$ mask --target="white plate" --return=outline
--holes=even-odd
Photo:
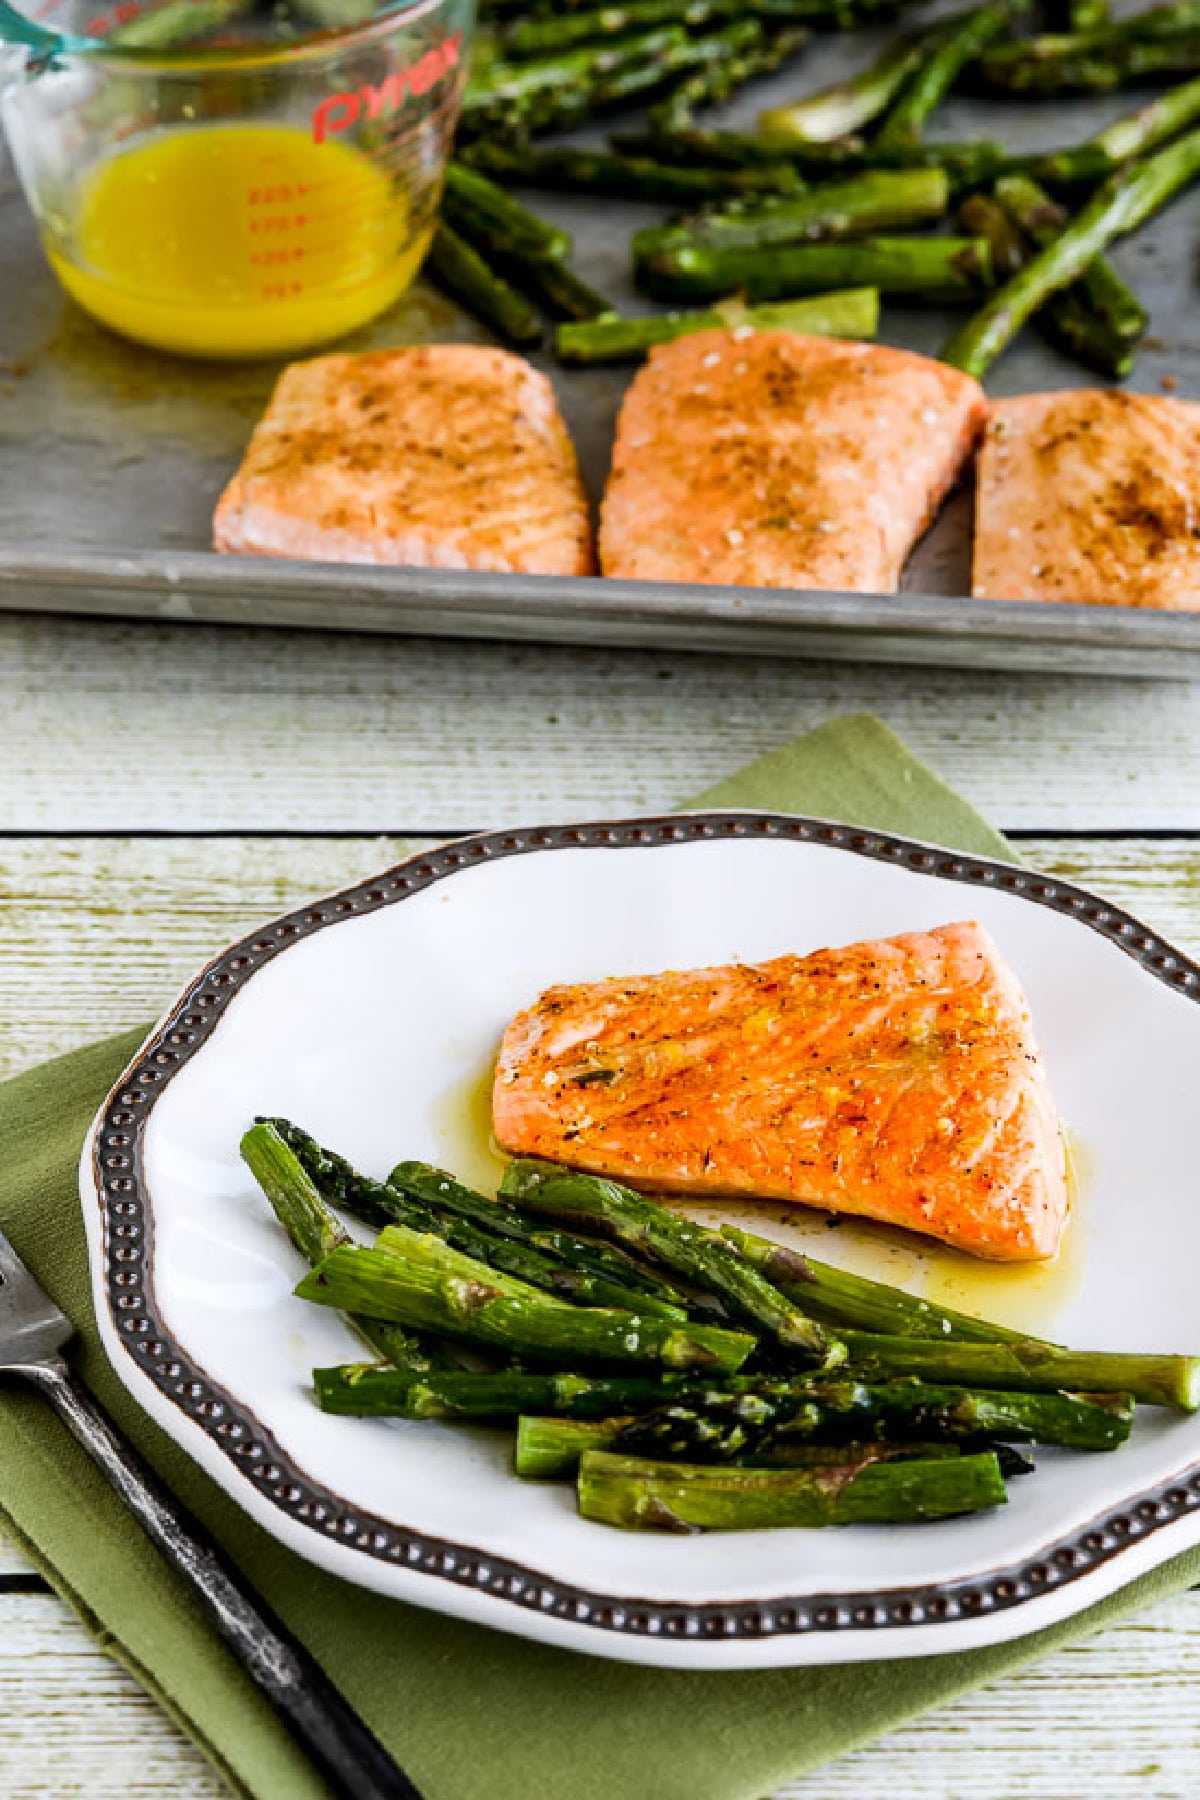
[[[936,1526],[738,1533],[679,1538],[619,1532],[578,1518],[570,1487],[519,1482],[509,1473],[510,1439],[503,1431],[323,1416],[310,1399],[308,1371],[362,1354],[340,1319],[291,1296],[302,1268],[238,1158],[238,1140],[255,1113],[285,1113],[376,1176],[402,1156],[437,1160],[475,1177],[483,1147],[461,1124],[506,1020],[551,982],[776,955],[975,917],[988,927],[1028,991],[1055,1093],[1089,1166],[1067,1272],[1000,1275],[997,1308],[1078,1346],[1183,1351],[1200,1348],[1194,1273],[1200,1254],[1193,1117],[1200,1052],[1200,970],[1132,919],[1075,888],[1026,872],[844,826],[762,814],[726,813],[488,834],[445,846],[265,929],[222,954],[179,998],[103,1107],[84,1152],[81,1183],[101,1330],[117,1371],[149,1413],[269,1532],[323,1568],[393,1596],[574,1649],[665,1666],[744,1668],[948,1652],[1016,1636],[1078,1610],[1200,1538],[1200,1419],[1144,1410],[1129,1444],[1115,1455],[1042,1455],[1037,1475],[1014,1482],[1005,1508]],[[928,1259],[877,1231],[887,1250],[866,1266],[914,1282],[944,1281],[948,1252]],[[823,1255],[863,1266],[873,1232],[800,1215]],[[776,1207],[763,1228],[787,1237]]]

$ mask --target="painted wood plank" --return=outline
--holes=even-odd
[[[0,1581],[12,1578],[19,1579],[25,1577],[34,1580],[33,1574],[21,1553],[4,1537],[2,1528],[0,1528]]]
[[[360,879],[396,860],[418,841],[373,837],[349,840],[31,840],[0,842],[0,993],[5,994],[5,1020],[0,1035],[0,1075],[157,1013],[188,975],[235,936],[316,895]],[[1147,919],[1186,949],[1200,952],[1200,844],[1184,840],[1080,842],[1050,838],[1022,845],[1029,858],[1051,871],[1088,883]]]
[[[782,1789],[776,1800],[860,1800],[867,1794],[886,1793],[889,1800],[945,1800],[970,1793],[972,1800],[1060,1800],[1085,1793],[1098,1800],[1194,1800],[1200,1736],[1200,1594],[1190,1593],[1079,1643],[1008,1679],[937,1710]],[[0,1600],[0,1791],[10,1800],[227,1800],[228,1790],[195,1750],[124,1672],[105,1657],[61,1604],[50,1597],[12,1596]]]
[[[874,709],[996,821],[1014,828],[1200,826],[1200,697],[1191,685],[871,668],[786,661],[459,644],[8,616],[0,621],[0,830],[123,832],[134,829],[439,830],[666,807],[812,725],[852,709]]]

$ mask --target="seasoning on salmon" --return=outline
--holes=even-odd
[[[239,470],[220,500],[213,523],[216,550],[303,559],[578,575],[593,572],[590,523],[576,458],[549,381],[523,359],[501,349],[471,345],[438,345],[356,354],[337,354],[291,365],[283,372]]]
[[[1200,404],[1124,392],[1083,389],[996,401],[980,456],[973,580],[975,597],[1130,605],[1175,610],[1200,610]]]
[[[1068,1206],[1064,1142],[1021,987],[979,924],[955,925],[767,961],[553,987],[507,1027],[492,1090],[495,1133],[504,1150],[570,1165],[648,1190],[700,1198],[734,1196],[789,1201],[869,1217],[929,1235],[982,1257],[1017,1261],[1050,1257],[1057,1248]]]
[[[625,396],[619,419],[612,469],[602,507],[600,552],[603,574],[637,579],[886,593],[895,592],[907,558],[969,458],[987,411],[983,391],[973,379],[936,361],[898,349],[775,331],[702,331],[654,349]]]

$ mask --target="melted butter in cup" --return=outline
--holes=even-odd
[[[71,251],[48,243],[49,258],[66,291],[95,318],[124,335],[161,349],[211,358],[238,358],[285,353],[331,341],[383,313],[411,283],[427,248],[429,229],[411,235],[406,201],[389,174],[356,149],[334,142],[316,143],[307,131],[287,125],[232,124],[161,131],[134,142],[96,164],[82,180],[71,226]]]

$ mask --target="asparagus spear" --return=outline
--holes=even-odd
[[[620,1448],[631,1453],[724,1460],[782,1454],[790,1444],[872,1438],[902,1442],[915,1437],[972,1443],[994,1440],[1051,1444],[1079,1450],[1112,1451],[1129,1437],[1134,1405],[1125,1395],[1080,1397],[933,1385],[910,1379],[872,1385],[847,1378],[835,1382],[758,1384],[752,1393],[742,1392],[743,1383],[700,1397],[678,1396],[662,1407],[636,1417],[621,1435]]]
[[[253,9],[254,0],[166,0],[165,4],[152,7],[116,25],[103,38],[107,46],[125,49],[161,50],[195,44]]]
[[[954,87],[962,71],[976,60],[990,44],[1007,32],[1015,16],[1026,7],[1029,0],[990,0],[951,23],[902,87],[874,141],[880,145],[917,143],[929,118]]]
[[[480,248],[524,260],[561,260],[569,256],[572,248],[570,233],[541,219],[477,169],[452,160],[447,169],[443,206],[451,223]]]
[[[586,1450],[609,1450],[627,1421],[618,1417],[588,1421],[522,1415],[518,1420],[514,1462],[515,1474],[524,1479],[559,1480],[574,1479],[578,1472],[580,1460]]]
[[[685,43],[668,63],[651,56],[623,64],[604,76],[575,87],[565,86],[541,99],[525,113],[524,127],[527,134],[534,134],[556,129],[565,130],[617,108],[625,107],[657,95],[671,78],[670,70],[688,70],[695,65]]]
[[[720,1236],[615,1182],[527,1159],[517,1159],[506,1170],[500,1191],[529,1210],[583,1225],[642,1253],[718,1297],[736,1316],[766,1330],[782,1344],[816,1358],[826,1368],[845,1359],[840,1343],[727,1246]]]
[[[377,1228],[393,1223],[405,1223],[418,1230],[433,1231],[437,1229],[434,1209],[413,1197],[400,1194],[383,1184],[364,1176],[343,1157],[324,1146],[294,1123],[282,1117],[259,1118],[255,1124],[268,1127],[275,1136],[286,1144],[303,1173],[327,1200]]]
[[[529,145],[483,142],[470,147],[469,164],[497,178],[555,190],[582,192],[620,198],[686,204],[727,196],[796,191],[804,185],[794,166],[785,162],[759,168],[718,170],[684,165],[676,167],[644,157],[627,157],[597,150],[562,147],[539,149]]]
[[[808,8],[804,0],[714,0],[619,0],[614,4],[522,17],[504,33],[505,54],[516,59],[553,55],[580,45],[605,41],[618,35],[643,31],[665,24],[682,24],[693,30],[723,19],[753,17],[765,21],[803,18]]]
[[[666,25],[703,24],[715,16],[724,16],[725,9],[715,0],[628,0],[623,4],[520,17],[503,33],[504,54],[518,61],[557,55],[566,51]]]
[[[656,90],[696,65],[698,58],[694,43],[682,27],[668,27],[528,62],[493,61],[467,85],[459,121],[459,140],[502,133],[519,137],[587,117],[591,111]],[[751,21],[748,26],[756,37],[760,29]]]
[[[388,1319],[469,1341],[493,1345],[524,1356],[611,1361],[648,1361],[674,1368],[699,1367],[718,1373],[737,1369],[755,1344],[746,1334],[689,1323],[681,1324],[639,1313],[570,1306],[450,1249],[441,1241],[392,1226],[386,1248],[339,1247],[297,1285],[297,1295],[321,1304]]]
[[[241,1138],[241,1155],[262,1189],[293,1245],[310,1264],[317,1265],[335,1250],[352,1242],[280,1134],[270,1124],[258,1123]],[[437,1339],[428,1339],[397,1324],[351,1313],[347,1320],[369,1346],[394,1366],[388,1373],[403,1370],[407,1376],[453,1367],[453,1359]]]
[[[1051,9],[1050,23],[1053,29],[1073,34],[1092,31],[1106,24],[1110,18],[1108,0],[1064,0],[1063,4]]]
[[[454,298],[505,342],[521,348],[540,343],[543,334],[540,319],[526,300],[490,268],[480,254],[443,220],[439,220],[432,238],[427,267],[436,284]]]
[[[725,1224],[721,1233],[745,1259],[816,1318],[839,1329],[847,1327],[886,1335],[989,1343],[1006,1342],[1036,1343],[1047,1350],[1058,1346],[1027,1338],[1017,1330],[934,1304],[895,1287],[822,1262],[773,1241]]]
[[[554,344],[560,360],[568,364],[589,365],[637,360],[652,347],[701,330],[733,326],[737,328],[790,330],[806,334],[866,339],[876,336],[880,299],[874,289],[857,289],[823,295],[812,299],[742,310],[738,316],[715,310],[631,318],[613,316],[583,324],[559,326]]]
[[[847,287],[870,286],[885,295],[966,304],[992,286],[989,247],[982,239],[882,238],[781,246],[762,251],[692,247],[662,250],[638,270],[639,282],[652,296],[665,300],[706,300],[741,291],[749,301],[775,300]]]
[[[1150,321],[1141,303],[1107,260],[1099,256],[1085,271],[1073,289],[1104,324],[1108,331],[1131,352],[1144,334]],[[995,198],[1040,250],[1052,246],[1068,223],[1070,215],[1030,178],[1013,174],[996,182]]]
[[[1052,188],[1092,186],[1113,173],[1117,163],[1103,148],[1093,142],[1054,151],[1008,156],[993,172],[997,179],[1009,175],[1025,175]]]
[[[463,115],[469,119],[472,112],[491,111],[506,105],[519,107],[554,90],[577,90],[601,81],[622,68],[657,61],[668,76],[672,67],[687,66],[690,46],[686,31],[676,25],[614,40],[603,47],[590,46],[555,56],[517,63],[501,60],[490,63],[477,77],[473,71],[463,100]]]
[[[1108,48],[1072,50],[1070,45],[1086,43],[1086,39],[1063,39],[1059,55],[1024,53],[1025,45],[1015,45],[987,54],[978,65],[981,81],[990,90],[1018,95],[1048,96],[1109,93],[1140,82],[1193,71],[1200,66],[1200,28],[1181,38],[1115,44]]]
[[[739,18],[714,33],[689,39],[684,33],[678,42],[660,51],[645,48],[653,33],[626,43],[644,46],[637,55],[631,54],[611,68],[578,82],[562,82],[544,90],[523,109],[522,121],[527,132],[566,127],[662,90],[685,74],[705,75],[724,89],[739,80],[746,67],[755,67],[754,58],[764,42],[761,27],[754,18]]]
[[[1085,365],[1120,379],[1129,371],[1133,357],[1129,348],[1086,303],[1074,287],[1052,295],[1034,320],[1046,337]],[[960,207],[959,218],[962,227],[988,239],[998,279],[1007,280],[1036,254],[1033,245],[996,200],[983,195],[973,195]]]
[[[613,1414],[646,1411],[698,1391],[694,1377],[659,1373],[652,1375],[588,1375],[577,1373],[513,1371],[432,1373],[426,1376],[362,1363],[313,1370],[314,1389],[322,1411],[355,1416],[508,1420],[530,1410],[573,1419],[606,1419]]]
[[[1087,146],[1101,152],[1116,166],[1159,146],[1200,119],[1200,78],[1181,85],[1132,114],[1119,119],[1096,135]]]
[[[1049,33],[1023,40],[1012,48],[1034,58],[1049,60],[1081,51],[1103,50],[1135,42],[1166,41],[1200,30],[1200,0],[1170,0],[1167,4],[1156,5],[1115,20],[1107,17],[1092,28],[1066,33]]]
[[[993,198],[980,194],[972,194],[958,207],[958,223],[962,230],[986,239],[990,245],[992,268],[997,280],[1005,281],[1025,264],[1031,253],[1028,243],[1004,209]]]
[[[736,9],[739,16],[754,16],[773,26],[780,21],[799,20],[822,29],[841,30],[891,20],[915,0],[742,0]],[[570,13],[593,13],[604,8],[605,0],[485,0],[483,14],[489,20],[515,20],[528,17],[548,18]],[[681,8],[691,0],[676,0]],[[625,0],[612,0],[612,4],[623,5]]]
[[[782,161],[792,164],[802,176],[820,179],[872,168],[944,168],[953,182],[989,180],[1011,161],[1002,143],[983,140],[964,143],[878,145],[853,136],[829,143],[806,143],[766,133],[747,133],[688,125],[669,130],[637,129],[615,134],[612,141],[624,154],[646,156],[674,164],[711,168],[746,169],[777,166]],[[1104,175],[1112,171],[1108,157],[1089,151],[1089,166]]]
[[[748,1261],[811,1314],[837,1329],[847,1345],[854,1370],[921,1375],[940,1373],[941,1378],[980,1387],[980,1369],[1004,1370],[1003,1387],[1017,1389],[1028,1383],[1011,1377],[1019,1369],[1045,1385],[1033,1372],[1056,1370],[1059,1377],[1048,1382],[1051,1388],[1130,1391],[1143,1403],[1174,1405],[1190,1411],[1200,1404],[1200,1358],[1076,1352],[1005,1326],[934,1305],[904,1291],[828,1265],[727,1224],[721,1232]],[[956,1359],[964,1374],[950,1374]]]
[[[1031,1392],[1128,1392],[1137,1403],[1165,1406],[1192,1413],[1200,1406],[1200,1357],[1059,1349],[1037,1343],[969,1344],[885,1336],[851,1330],[844,1333],[851,1371],[865,1381],[879,1382],[901,1374],[938,1383]]]
[[[611,1449],[630,1420],[621,1417],[589,1420],[522,1415],[517,1422],[515,1473],[524,1478],[561,1480],[575,1477],[584,1451]],[[943,1460],[963,1454],[956,1444],[910,1444],[863,1443],[839,1445],[799,1444],[786,1452],[786,1467],[818,1467],[832,1463],[865,1465],[872,1462],[908,1459]],[[1029,1466],[1022,1461],[1012,1472],[1025,1472]]]
[[[1059,1442],[1091,1450],[1113,1448],[1127,1436],[1133,1408],[1122,1399],[1100,1403],[1057,1396],[1000,1395],[934,1387],[911,1381],[869,1387],[858,1381],[771,1380],[758,1376],[717,1376],[717,1386],[692,1373],[591,1375],[503,1370],[481,1374],[457,1370],[423,1373],[364,1363],[314,1370],[314,1387],[321,1410],[342,1415],[499,1421],[538,1412],[548,1435],[551,1420],[621,1422],[622,1447],[651,1445],[655,1456],[701,1455],[793,1466],[834,1454],[847,1440],[890,1444],[892,1454],[914,1454],[914,1435],[924,1454],[947,1453],[955,1446],[1000,1448],[1007,1474],[1027,1472],[1033,1465],[995,1436]]]
[[[750,81],[772,73],[802,52],[808,44],[810,33],[802,26],[792,25],[771,31],[754,43],[749,43],[737,54],[722,61],[714,61],[683,76],[648,112],[648,122],[654,127],[688,124],[695,110],[723,104]]]
[[[365,24],[375,12],[374,0],[293,0],[295,10],[301,17],[324,31],[341,30]]]
[[[914,73],[929,49],[930,33],[907,34],[887,47],[874,63],[847,80],[786,105],[765,110],[758,121],[762,132],[801,143],[827,143],[849,136],[885,112],[907,79]]]
[[[641,129],[614,134],[613,143],[625,154],[655,158],[674,164],[716,168],[777,167],[781,160],[792,163],[802,177],[819,179],[874,168],[943,168],[955,190],[976,187],[1007,173],[1026,173],[1052,187],[1093,184],[1111,174],[1117,162],[1098,140],[1071,148],[1028,155],[1011,155],[1002,143],[986,140],[963,143],[883,143],[850,137],[837,143],[805,145],[767,136],[686,126],[667,131]]]
[[[1194,131],[1106,183],[1050,247],[1043,250],[1002,288],[948,340],[941,352],[942,359],[978,377],[982,375],[1048,295],[1072,284],[1115,239],[1136,229],[1200,173],[1200,131]]]
[[[517,1239],[578,1269],[610,1277],[648,1296],[675,1306],[687,1304],[687,1296],[657,1271],[646,1268],[610,1245],[575,1236],[538,1219],[528,1218],[503,1200],[487,1200],[431,1164],[408,1160],[395,1165],[387,1184],[435,1209],[457,1213],[486,1227],[491,1232]]]
[[[592,288],[566,262],[548,261],[538,262],[528,261],[516,274],[516,278],[534,293],[554,318],[570,321],[592,321],[615,315],[616,310],[612,302]]]
[[[578,1481],[579,1508],[584,1517],[629,1529],[658,1529],[682,1532],[709,1529],[813,1528],[863,1522],[907,1523],[968,1513],[1004,1503],[1007,1491],[993,1452],[947,1460],[830,1464],[814,1470],[717,1469],[685,1464],[662,1464],[590,1449],[581,1459]]]
[[[492,1232],[482,1223],[360,1175],[350,1164],[285,1120],[272,1121],[273,1132],[293,1152],[292,1165],[301,1180],[368,1223],[378,1227],[397,1223],[421,1234],[437,1236],[462,1253],[544,1291],[574,1303],[637,1310],[680,1321],[687,1317],[685,1309],[602,1274],[574,1268],[526,1242]]]
[[[708,212],[678,225],[649,228],[636,233],[632,242],[635,264],[647,263],[662,253],[694,248],[735,249],[755,252],[804,241],[857,237],[891,226],[921,224],[944,216],[949,202],[949,181],[943,169],[935,168],[894,171],[870,171],[825,184],[795,196],[777,197],[753,205],[738,203]]]

